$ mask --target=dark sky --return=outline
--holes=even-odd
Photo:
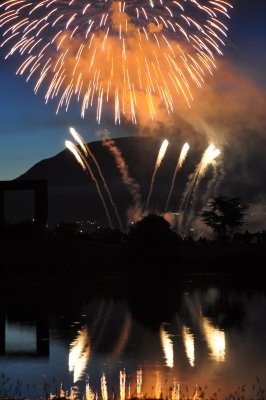
[[[113,122],[112,117],[105,114],[99,127],[95,120],[95,113],[88,114],[84,121],[79,116],[79,109],[72,108],[68,113],[61,111],[60,115],[55,115],[55,104],[51,103],[45,106],[42,94],[34,95],[31,84],[26,84],[24,77],[15,76],[15,73],[19,60],[11,57],[8,61],[4,61],[5,49],[0,49],[0,64],[1,68],[0,81],[0,97],[1,101],[0,116],[0,180],[12,179],[23,173],[41,159],[50,157],[64,149],[64,141],[69,138],[68,130],[69,126],[73,126],[80,131],[88,141],[95,140],[94,132],[98,129],[108,128],[113,137],[126,135],[131,129],[124,125],[116,127]],[[262,91],[266,91],[266,0],[233,0],[234,9],[231,15],[227,45],[224,51],[224,60],[231,60],[236,70],[250,78]]]

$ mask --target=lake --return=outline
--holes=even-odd
[[[97,393],[99,398],[130,397],[177,398],[188,390],[190,395],[206,386],[206,397],[216,392],[221,397],[234,391],[238,386],[247,385],[245,392],[255,396],[259,379],[263,388],[266,382],[266,293],[260,289],[239,288],[203,282],[199,285],[191,276],[184,283],[162,288],[154,288],[151,281],[148,288],[136,285],[127,290],[123,281],[115,283],[111,280],[104,283],[104,290],[95,288],[94,282],[88,279],[80,286],[79,282],[58,282],[45,290],[13,289],[1,294],[0,311],[0,397],[35,397],[59,393],[60,384],[68,395],[77,391],[81,395],[87,391],[87,397]]]

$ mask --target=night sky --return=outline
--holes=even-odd
[[[113,117],[105,113],[99,127],[95,120],[95,112],[88,112],[86,119],[82,120],[79,115],[79,108],[72,107],[67,114],[62,109],[59,115],[55,115],[55,102],[45,105],[41,91],[34,96],[31,83],[26,84],[24,77],[14,75],[19,63],[19,58],[10,57],[8,61],[4,60],[6,48],[0,50],[1,64],[1,89],[0,128],[0,180],[6,180],[15,178],[26,171],[37,162],[42,159],[51,157],[64,149],[64,141],[69,138],[68,130],[69,126],[74,126],[89,141],[95,140],[94,132],[99,129],[108,129],[113,137],[126,136],[134,129],[125,125],[118,127],[114,125]],[[234,7],[229,24],[229,33],[226,47],[224,51],[224,60],[228,60],[234,65],[234,70],[250,79],[265,97],[266,83],[266,2],[262,0],[235,0],[233,3]],[[266,110],[261,110],[262,115]]]

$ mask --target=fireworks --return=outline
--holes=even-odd
[[[182,167],[187,155],[188,151],[190,147],[189,147],[188,143],[185,143],[182,148],[180,153],[176,167],[174,173],[172,180],[170,190],[167,199],[164,211],[164,213],[166,213],[170,201],[174,186],[177,173]]]
[[[204,175],[209,164],[211,164],[220,154],[220,150],[216,148],[213,144],[212,144],[208,146],[208,147],[203,154],[203,155],[200,162],[196,168],[194,173],[193,173],[183,194],[181,203],[180,207],[180,211],[185,211],[191,198],[195,195],[197,189],[200,181]]]
[[[186,217],[185,226],[189,225],[194,216],[194,209],[198,187],[200,182],[205,175],[209,165],[213,165],[213,177],[209,182],[203,198],[206,201],[214,185],[218,185],[220,181],[217,168],[216,159],[221,154],[220,150],[211,143],[204,152],[198,165],[190,176],[180,202],[179,211],[178,226],[180,232],[185,230],[184,223],[184,214],[187,213]],[[133,204],[127,209],[128,219],[127,224],[140,220],[149,209],[149,204],[157,173],[165,156],[169,143],[167,139],[162,142],[155,163],[148,195],[144,209],[142,207],[140,187],[138,183],[130,175],[129,170],[120,150],[112,139],[104,139],[102,142],[103,146],[107,148],[114,157],[122,178],[123,183],[128,187],[133,199]],[[113,201],[110,191],[104,178],[100,167],[95,157],[80,135],[74,128],[70,128],[70,132],[80,146],[80,149],[69,141],[65,142],[66,146],[72,153],[87,175],[91,177],[94,182],[105,211],[110,227],[113,228],[108,206],[101,191],[98,180],[89,164],[89,158],[93,161],[101,179],[106,192],[117,217],[117,220],[121,229],[122,226],[118,211]],[[174,187],[177,172],[181,169],[189,151],[189,145],[185,142],[180,152],[173,176],[169,193],[166,202],[165,213],[169,203]]]
[[[211,74],[215,67],[215,56],[221,55],[227,33],[226,21],[229,17],[229,10],[232,6],[228,0],[148,0],[142,1],[130,0],[126,1],[96,0],[92,2],[85,0],[5,0],[1,5],[0,27],[2,34],[1,46],[6,48],[6,58],[17,53],[21,56],[22,61],[17,71],[19,75],[25,75],[28,82],[31,78],[35,81],[34,91],[45,85],[45,102],[58,98],[57,113],[63,106],[67,111],[73,99],[79,102],[82,118],[90,106],[96,110],[96,119],[100,124],[103,107],[110,105],[113,109],[115,122],[119,124],[123,115],[135,124],[139,109],[154,119],[158,108],[164,106],[169,113],[173,112],[178,94],[190,105],[192,98],[192,89],[203,85],[206,74]]]
[[[77,161],[82,167],[85,172],[86,172],[86,163],[82,155],[76,147],[71,141],[66,140],[65,142],[65,146],[70,150],[75,157]]]
[[[156,166],[157,170],[159,168],[164,157],[168,146],[169,144],[169,143],[167,139],[165,139],[162,144],[160,148],[156,162]]]
[[[95,183],[98,194],[103,206],[107,218],[109,223],[110,228],[113,229],[113,227],[109,211],[105,201],[103,195],[96,177],[95,176],[92,170],[87,161],[83,155],[75,145],[70,141],[65,141],[66,146],[74,156],[79,164],[81,165],[84,171],[87,175],[91,177],[91,178],[94,182]]]
[[[111,194],[98,162],[97,162],[96,158],[92,152],[89,147],[79,133],[72,127],[70,127],[69,131],[71,132],[70,133],[79,145],[82,150],[84,155],[88,160],[89,156],[90,158],[93,162],[98,172],[103,184],[111,204],[113,208],[119,224],[120,229],[122,230],[122,225],[120,217],[118,211]],[[84,168],[82,164],[82,159],[80,160],[72,149],[66,144],[67,147],[72,151],[75,156],[77,160],[82,166],[84,170]]]
[[[169,143],[167,139],[165,139],[162,144],[159,151],[156,161],[155,165],[154,170],[151,181],[149,193],[147,198],[145,207],[144,211],[148,210],[150,198],[153,190],[154,182],[155,178],[162,161],[165,156],[166,151],[169,144]]]
[[[201,180],[204,176],[206,172],[208,166],[214,162],[217,157],[221,154],[220,150],[211,144],[204,152],[200,162],[197,166],[194,172],[190,177],[185,190],[182,196],[179,212],[183,214],[179,218],[179,231],[182,231],[183,220],[184,214],[188,207],[190,206],[190,214],[187,218],[186,225],[188,225],[193,217],[193,206],[195,202],[198,187]]]
[[[127,186],[132,196],[133,200],[133,206],[130,211],[130,220],[135,219],[140,212],[139,211],[141,208],[142,204],[139,184],[135,180],[135,179],[130,176],[127,165],[125,161],[119,148],[116,146],[114,141],[109,139],[109,140],[106,139],[102,141],[103,146],[107,147],[112,155],[114,156],[117,167],[120,172],[122,179],[123,183]]]

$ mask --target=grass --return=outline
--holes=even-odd
[[[163,397],[162,392],[159,398],[161,400],[265,400],[265,391],[258,376],[256,378],[256,382],[251,385],[244,384],[237,386],[234,392],[224,395],[223,394],[223,390],[220,388],[216,391],[212,393],[208,393],[208,387],[195,386],[192,390],[186,385],[180,389],[179,394],[171,387],[170,388],[167,396]],[[2,372],[0,375],[0,400],[20,400],[24,399],[31,400],[37,399],[41,400],[52,399],[56,400],[63,399],[65,400],[86,399],[85,394],[81,394],[77,392],[69,396],[60,397],[60,388],[56,389],[54,395],[51,391],[51,385],[47,383],[44,383],[43,388],[43,395],[33,396],[22,396],[22,389],[23,383],[20,379],[14,384],[11,383],[9,378]],[[135,393],[133,393],[129,400],[138,400],[142,399],[149,400],[158,400],[158,396],[157,398],[151,397],[145,394],[140,397],[136,397]],[[28,391],[36,390],[36,385],[27,383],[26,382],[25,386]],[[121,398],[113,393],[109,398],[111,400],[117,400]],[[103,399],[97,395],[89,397],[91,400]]]

